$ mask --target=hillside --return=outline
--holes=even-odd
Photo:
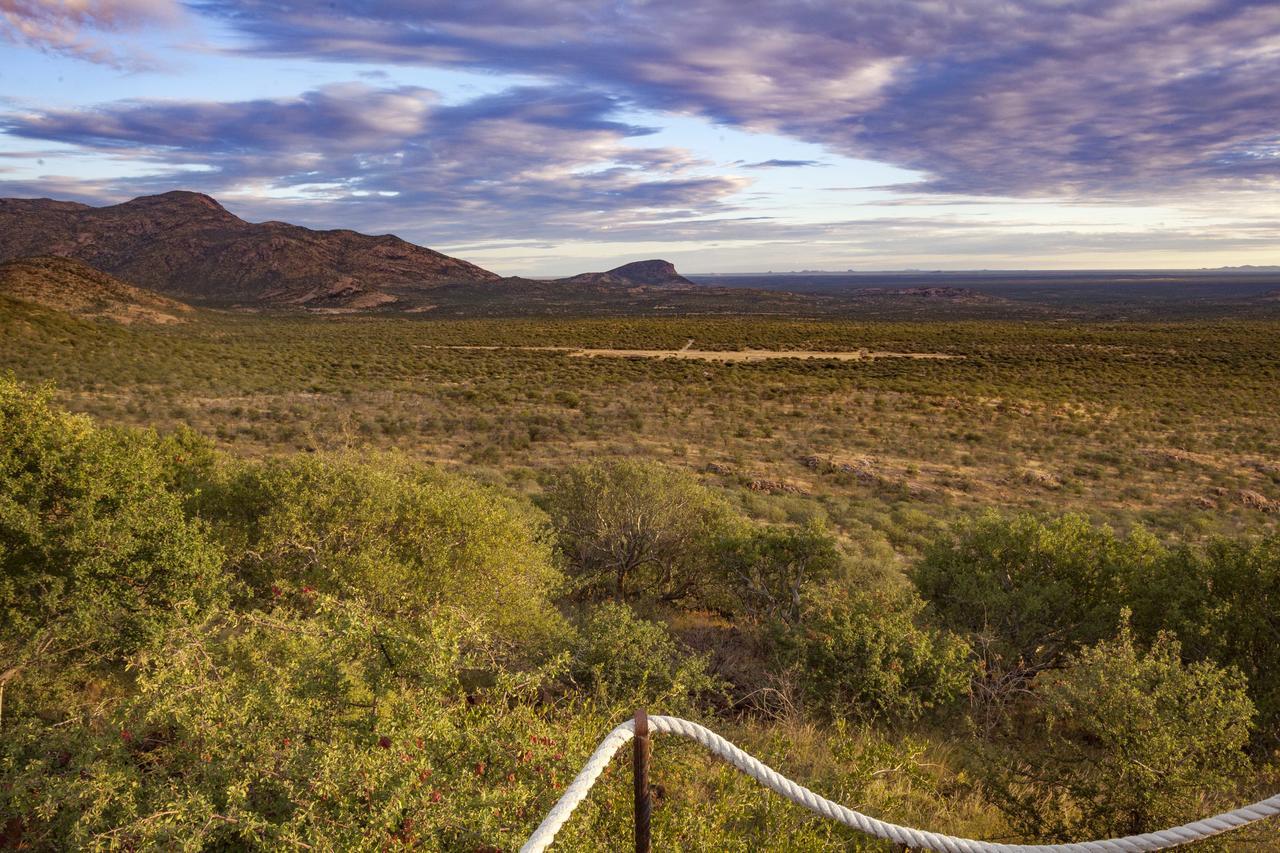
[[[281,222],[249,223],[235,216],[206,194],[177,191],[98,208],[76,203],[41,199],[0,199],[0,260],[35,255],[55,255],[73,258],[132,283],[171,295],[212,303],[359,309],[412,301],[422,292],[444,283],[486,283],[499,276],[474,265],[388,235],[370,236],[347,230],[318,231]]]
[[[126,324],[138,322],[163,324],[185,322],[193,308],[183,303],[125,283],[82,262],[69,258],[50,256],[38,256],[18,259],[0,264],[0,295],[83,317],[105,319]]]

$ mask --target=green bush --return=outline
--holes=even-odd
[[[944,626],[976,640],[990,670],[1024,669],[1029,673],[1057,665],[1069,652],[1108,636],[1125,602],[1131,576],[1150,572],[1167,558],[1167,552],[1150,534],[1138,529],[1126,538],[1119,538],[1109,527],[1092,525],[1087,518],[1076,514],[1046,521],[1031,515],[1006,517],[990,512],[957,526],[951,534],[927,548],[914,573],[916,585]]]
[[[1116,638],[1079,651],[1063,670],[1043,674],[1038,680],[1033,707],[1017,726],[1021,733],[1008,753],[999,754],[993,775],[998,805],[1018,830],[1047,841],[1122,836],[1174,826],[1213,812],[1212,796],[1236,787],[1250,768],[1244,753],[1254,712],[1239,672],[1206,662],[1183,664],[1179,644],[1169,635],[1161,635],[1147,652],[1137,647],[1126,623]]]
[[[225,591],[219,549],[209,541],[201,525],[185,518],[181,499],[168,488],[170,474],[151,434],[95,428],[86,418],[67,414],[52,406],[49,391],[30,392],[0,377],[0,658],[5,660],[0,689],[32,667],[44,667],[46,679],[65,676],[79,664],[119,665],[174,623],[192,618],[218,601]],[[37,687],[42,680],[28,673]]]
[[[952,709],[965,697],[974,671],[969,647],[957,636],[918,624],[924,604],[911,592],[843,592],[827,589],[809,595],[799,628],[785,630],[777,637],[782,664],[797,666],[810,702],[833,717],[864,720],[911,721]]]
[[[721,684],[708,673],[708,659],[683,649],[663,625],[639,618],[625,603],[606,602],[591,608],[572,650],[570,673],[574,681],[604,706],[625,709],[644,706],[656,711],[682,713],[696,707],[695,701],[720,690]]]
[[[1187,658],[1209,660],[1239,669],[1248,680],[1249,694],[1259,713],[1254,746],[1264,749],[1280,745],[1280,626],[1280,534],[1275,533],[1254,542],[1216,539],[1202,550],[1181,549],[1136,591],[1134,623],[1147,637],[1164,628],[1177,634]]]
[[[654,463],[631,461],[579,464],[560,473],[550,487],[546,502],[560,543],[579,593],[587,596],[674,601],[693,599],[706,592],[713,574],[717,543],[740,522],[724,499],[702,485],[689,473]]]
[[[813,520],[801,528],[769,527],[759,528],[725,541],[717,558],[717,566],[733,610],[758,623],[779,620],[794,625],[801,617],[804,591],[812,586],[825,584],[838,576],[843,565],[843,559],[834,538],[820,521]]]
[[[488,665],[485,638],[462,620],[443,612],[416,619],[390,619],[357,601],[291,590],[273,608],[173,629],[155,651],[138,658],[136,694],[114,708],[102,726],[53,729],[24,726],[8,729],[2,751],[8,782],[0,793],[0,817],[24,844],[43,849],[270,849],[317,846],[327,849],[378,850],[403,843],[430,849],[475,849],[487,845],[515,846],[534,810],[546,808],[557,782],[574,772],[553,739],[564,735],[556,729],[578,717],[570,706],[554,728],[535,710],[536,686],[555,671],[499,676],[490,688],[467,687],[470,672]]]
[[[412,615],[444,605],[458,607],[513,646],[541,646],[557,638],[563,623],[550,602],[561,581],[544,523],[526,506],[465,478],[428,468],[413,468],[388,460],[377,462],[300,455],[286,460],[241,464],[215,488],[208,490],[198,504],[230,546],[233,570],[250,586],[257,602],[269,601],[281,586],[305,586],[328,593],[359,598],[385,614]]]

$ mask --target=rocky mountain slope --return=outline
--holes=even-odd
[[[0,260],[35,255],[55,255],[73,258],[139,286],[180,297],[217,304],[358,309],[417,302],[423,292],[445,283],[485,284],[500,277],[477,266],[391,236],[370,236],[347,230],[318,231],[280,222],[249,223],[235,216],[208,195],[176,191],[104,207],[44,199],[0,199]]]
[[[125,283],[74,259],[51,256],[37,256],[0,263],[0,295],[85,317],[105,319],[127,324],[136,322],[165,324],[185,321],[194,312],[191,307],[183,303]]]

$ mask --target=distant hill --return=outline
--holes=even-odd
[[[584,273],[567,278],[556,280],[563,283],[609,287],[613,286],[620,287],[652,286],[657,287],[693,286],[693,282],[680,275],[673,264],[664,260],[655,259],[628,263],[605,272]]]
[[[175,191],[105,207],[44,199],[0,199],[0,261],[34,254],[71,257],[132,283],[167,294],[212,303],[357,309],[416,302],[424,292],[445,283],[481,284],[498,280],[498,275],[471,264],[391,236],[370,236],[347,230],[319,231],[280,222],[249,223],[233,215],[211,197],[198,193]]]
[[[0,264],[0,295],[85,317],[106,319],[122,323],[173,323],[185,321],[193,309],[186,304],[122,282],[79,261],[62,257],[38,256],[13,260]]]

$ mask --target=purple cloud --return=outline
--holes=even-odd
[[[0,116],[0,130],[14,137],[70,144],[88,150],[156,165],[152,176],[79,185],[75,198],[96,193],[102,201],[182,187],[215,194],[293,195],[288,204],[266,200],[249,204],[251,211],[318,223],[358,219],[364,228],[396,228],[413,221],[420,233],[457,235],[469,238],[580,234],[640,216],[686,216],[723,209],[726,198],[746,186],[742,179],[701,173],[703,163],[679,148],[635,146],[628,141],[651,134],[651,129],[616,120],[616,98],[568,87],[521,87],[454,105],[442,105],[434,92],[419,87],[373,88],[360,82],[325,86],[296,97],[229,102],[127,100],[90,109],[33,111]],[[56,180],[38,182],[65,191]],[[340,209],[358,205],[358,217]],[[22,191],[8,183],[5,194]]]
[[[737,0],[653,0],[644,4],[603,0],[500,0],[479,4],[393,0],[353,0],[322,11],[303,3],[208,0],[195,6],[241,30],[255,52],[342,60],[461,67],[537,74],[569,82],[591,84],[651,108],[694,112],[716,121],[821,143],[840,153],[894,164],[925,173],[920,190],[1008,195],[1055,194],[1147,195],[1215,183],[1274,185],[1280,178],[1280,75],[1280,5],[1270,0],[1079,0],[995,4],[982,0],[959,0],[945,4],[904,4],[887,0],[741,3]]]
[[[814,160],[778,159],[770,159],[768,160],[746,164],[742,167],[755,169],[766,168],[785,168],[818,167],[826,165],[820,161]]]
[[[135,69],[149,67],[149,60],[135,51],[124,55],[108,46],[93,33],[116,33],[137,30],[149,26],[174,24],[182,15],[182,11],[176,0],[81,0],[55,3],[44,0],[0,0],[0,38],[48,51],[120,68]]]

